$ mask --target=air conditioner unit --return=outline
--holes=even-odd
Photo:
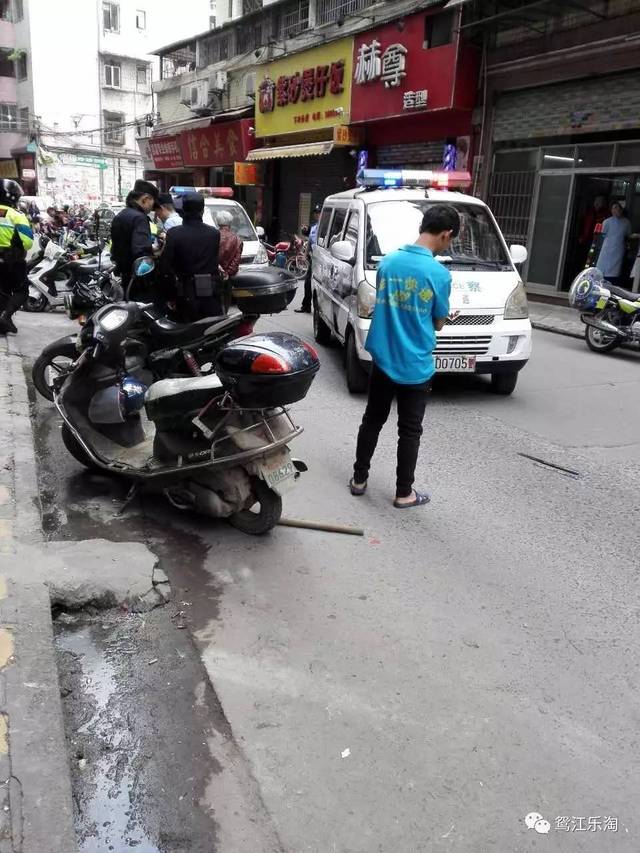
[[[182,85],[180,89],[180,102],[193,110],[207,109],[209,105],[209,85],[207,80],[202,80],[189,84]]]
[[[255,95],[256,73],[250,73],[245,76],[245,95],[248,97],[252,97]]]
[[[187,106],[191,106],[191,84],[187,85],[182,85],[180,88],[180,103]]]
[[[218,70],[211,75],[209,81],[209,87],[211,92],[221,92],[225,91],[228,83],[228,73],[223,70]]]

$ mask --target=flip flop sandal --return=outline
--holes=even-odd
[[[367,487],[367,482],[364,483],[364,486],[356,486],[354,482],[353,477],[349,482],[349,486],[351,495],[356,496],[361,496],[365,494]]]
[[[413,502],[407,503],[398,503],[397,498],[393,504],[395,508],[400,508],[400,509],[417,507],[430,503],[430,497],[428,494],[415,491],[415,498]]]

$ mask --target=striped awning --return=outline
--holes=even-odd
[[[265,148],[260,148],[250,151],[247,156],[247,161],[260,161],[276,159],[328,155],[333,149],[334,143],[329,141]]]

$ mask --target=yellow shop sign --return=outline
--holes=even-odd
[[[257,69],[256,137],[275,136],[301,131],[328,128],[349,123],[350,115],[353,45],[353,39],[347,38],[281,59]]]

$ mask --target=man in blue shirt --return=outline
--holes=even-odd
[[[362,495],[366,490],[370,465],[380,432],[388,417],[393,399],[397,398],[398,418],[398,438],[395,507],[404,508],[424,505],[430,501],[429,495],[413,490],[413,484],[422,431],[422,421],[435,368],[433,354],[436,343],[435,331],[442,329],[448,316],[451,276],[447,268],[433,258],[435,254],[445,252],[460,230],[460,218],[454,207],[446,204],[432,204],[425,211],[418,241],[387,255],[379,264],[377,275],[377,299],[366,345],[373,358],[367,405],[358,436],[355,467],[350,486],[352,495]]]

